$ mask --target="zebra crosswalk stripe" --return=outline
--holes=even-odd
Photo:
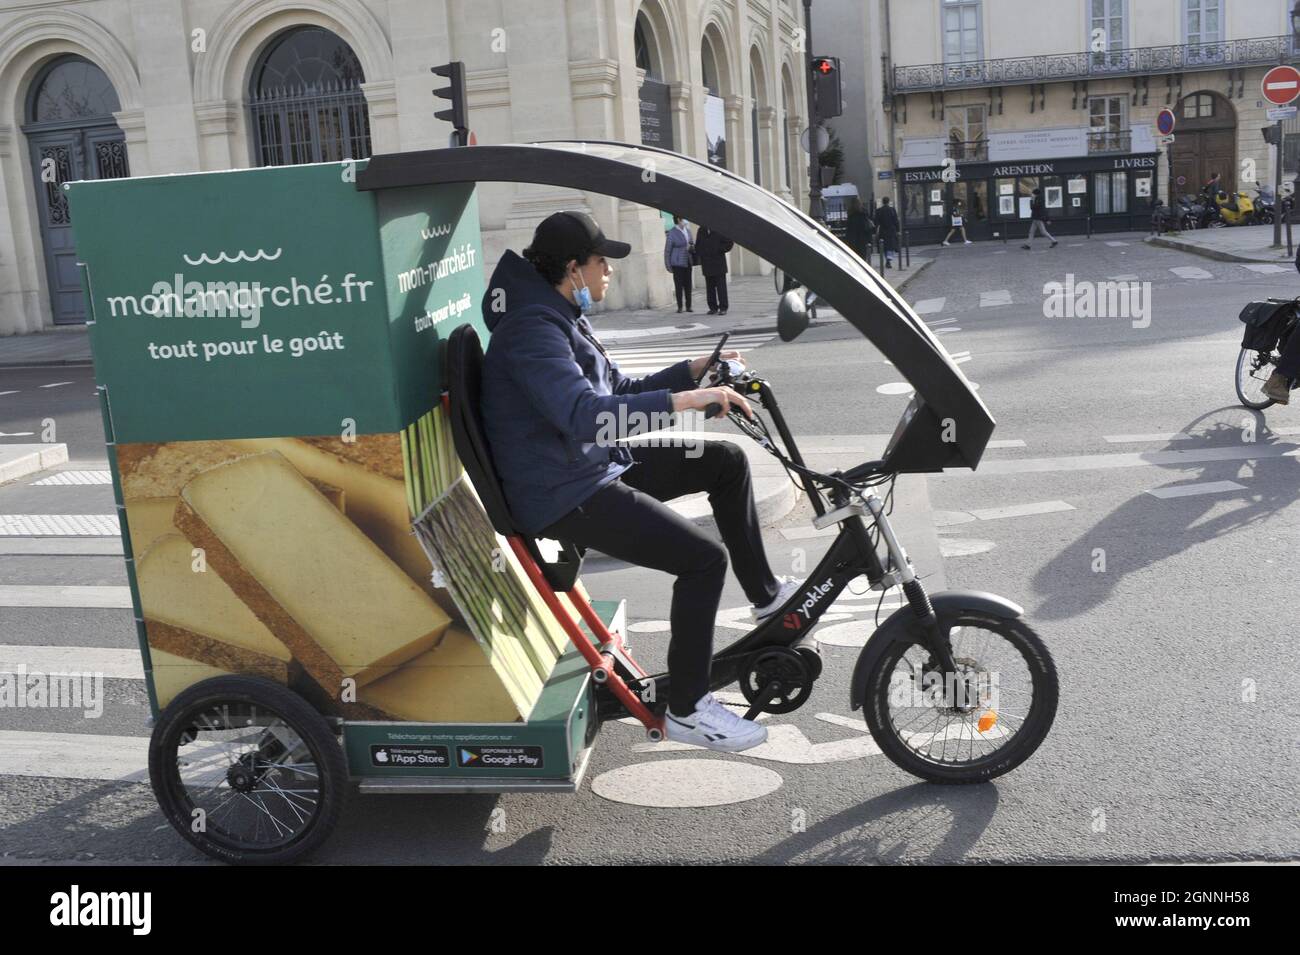
[[[661,370],[683,359],[692,359],[710,354],[716,344],[717,338],[699,338],[678,342],[664,342],[637,347],[616,347],[609,350],[612,358],[618,363],[620,371],[628,375],[640,375]],[[743,351],[756,348],[772,340],[775,336],[771,332],[735,335],[728,338],[725,348]]]

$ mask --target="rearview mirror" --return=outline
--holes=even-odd
[[[806,291],[802,286],[783,293],[779,301],[777,318],[779,336],[783,342],[792,342],[810,325],[805,300]]]

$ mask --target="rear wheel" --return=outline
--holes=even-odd
[[[958,610],[943,619],[958,672],[945,675],[927,647],[919,642],[900,641],[890,646],[868,673],[865,713],[868,728],[885,755],[906,772],[935,783],[964,784],[988,781],[1017,767],[1034,753],[1051,728],[1058,701],[1058,681],[1053,661],[1038,635],[1022,620],[994,617],[975,610]]]
[[[1235,383],[1237,396],[1242,405],[1253,410],[1262,410],[1272,406],[1275,402],[1263,393],[1263,387],[1273,371],[1279,356],[1272,352],[1262,352],[1241,348],[1236,365]]]
[[[203,681],[183,691],[162,713],[150,739],[149,766],[151,785],[164,815],[183,837],[208,856],[231,864],[284,864],[311,852],[329,835],[342,812],[348,776],[340,744],[326,720],[301,697],[273,681],[259,677],[227,676]]]

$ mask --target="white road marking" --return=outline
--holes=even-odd
[[[1164,442],[1186,440],[1193,440],[1193,436],[1185,433],[1176,432],[1174,433],[1162,433],[1115,435],[1103,436],[1104,441],[1114,444]]]
[[[1014,448],[1022,448],[1026,447],[1026,442],[1021,439],[997,439],[995,440],[990,440],[986,446],[987,449]]]
[[[1201,280],[1213,278],[1212,273],[1202,268],[1194,266],[1180,266],[1170,268],[1170,271],[1182,278],[1192,280]]]
[[[1148,490],[1146,493],[1161,499],[1177,498],[1210,494],[1225,493],[1245,489],[1243,485],[1230,481],[1216,481],[1197,484],[1177,485]]]
[[[0,438],[9,437],[25,437],[34,436],[34,432],[27,432],[9,433],[0,431]]]
[[[744,751],[740,755],[750,758],[795,765],[812,765],[853,760],[880,754],[881,750],[868,735],[814,744],[794,724],[776,724],[768,727],[768,739],[760,745]],[[659,743],[648,743],[635,745],[632,751],[640,753],[655,753],[676,752],[697,749],[689,744],[666,741]]]
[[[711,758],[658,760],[617,768],[601,774],[592,780],[591,788],[596,795],[613,802],[652,808],[696,808],[727,805],[757,799],[776,791],[783,783],[782,777],[770,769],[738,761]]]
[[[980,293],[980,307],[994,307],[1012,304],[1011,293],[1007,289],[997,290],[985,291]]]
[[[866,733],[869,732],[862,717],[849,717],[831,713],[822,712],[815,714],[815,718],[820,721]]]
[[[941,556],[945,558],[952,558],[976,555],[989,552],[995,548],[995,543],[991,541],[957,538],[941,538],[939,544]]]
[[[1261,263],[1235,263],[1244,268],[1258,273],[1269,274],[1288,273],[1292,271],[1292,267],[1277,264]]]
[[[0,396],[5,396],[19,393],[19,390],[9,390],[5,391],[0,391]]]
[[[663,326],[641,329],[615,329],[598,332],[598,337],[603,341],[620,341],[653,336],[678,335],[691,332],[708,330],[709,326],[702,323],[693,323],[683,326]]]
[[[0,556],[17,555],[89,555],[122,556],[123,552],[120,538],[61,538],[53,537],[25,538],[0,538]]]
[[[962,331],[961,327],[947,327],[933,330],[935,335],[942,335]]]
[[[913,311],[918,315],[934,314],[942,311],[946,303],[946,297],[939,297],[930,299],[920,300],[913,305]]]
[[[95,673],[112,679],[145,679],[140,649],[122,649],[75,646],[36,646],[0,645],[0,673],[13,674],[23,672],[23,666],[27,672],[58,673]]]
[[[651,620],[649,621],[643,621],[627,625],[626,630],[630,633],[656,633],[670,630],[670,622],[666,620]]]
[[[59,472],[37,481],[31,482],[31,486],[80,485],[111,485],[111,472],[107,470],[68,470]]]
[[[63,381],[41,385],[38,387],[45,389],[54,388],[72,384],[75,382],[69,381]]]
[[[105,609],[132,609],[132,604],[129,586],[0,585],[0,607],[90,608]]]
[[[117,736],[93,734],[0,731],[0,775],[138,782],[148,783],[148,736]]]
[[[1105,242],[1106,245],[1112,247],[1117,247],[1126,246],[1131,243],[1120,240],[1110,240]]]
[[[959,319],[953,317],[953,318],[940,319],[924,323],[931,328],[935,328],[956,323]]]
[[[967,354],[960,357],[954,357],[952,360],[954,364],[958,365],[972,360],[973,356]]]
[[[905,395],[910,394],[914,391],[914,387],[910,383],[904,382],[893,382],[880,385],[876,389],[877,393],[884,395]]]
[[[1130,282],[1139,280],[1140,276],[1136,274],[1122,274],[1120,275],[1108,276],[1108,281]]]
[[[973,509],[969,512],[980,520],[991,520],[1035,515],[1074,510],[1073,506],[1062,500],[1049,501],[993,508]]]
[[[1258,445],[1205,448],[1201,450],[1166,450],[1067,456],[1053,458],[984,460],[980,463],[979,475],[1037,473],[1156,466],[1181,467],[1211,461],[1262,460],[1283,457],[1300,457],[1300,447],[1286,444],[1264,444]],[[965,467],[944,469],[945,476],[965,476],[975,473]]]
[[[11,536],[121,536],[118,518],[113,515],[71,515],[29,514],[7,515],[0,514],[0,537]]]

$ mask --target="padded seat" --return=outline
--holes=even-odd
[[[479,406],[482,384],[483,350],[476,330],[471,324],[462,324],[453,331],[444,344],[444,376],[450,397],[450,418],[455,449],[483,504],[488,517],[494,528],[504,536],[520,538],[553,590],[566,592],[572,589],[579,575],[585,549],[566,541],[559,541],[561,552],[557,561],[549,562],[542,555],[535,538],[519,529],[508,507],[484,431]]]

